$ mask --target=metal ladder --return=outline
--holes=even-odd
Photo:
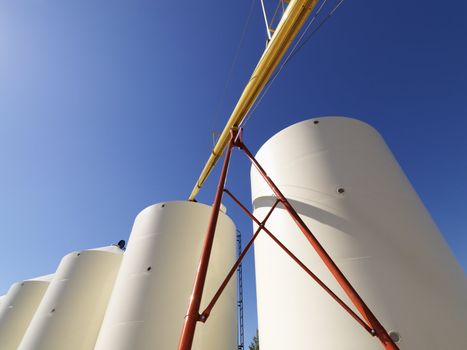
[[[243,306],[243,294],[242,271],[242,264],[240,264],[237,269],[237,277],[238,285],[237,296],[238,300],[237,302],[238,324],[238,332],[237,336],[238,350],[244,350],[244,329]],[[241,237],[241,232],[237,229],[237,251],[239,256],[242,250]]]

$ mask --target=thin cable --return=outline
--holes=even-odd
[[[272,84],[283,69],[291,60],[303,47],[311,38],[325,23],[334,13],[341,5],[345,0],[340,0],[337,4],[318,25],[315,29],[313,29],[305,40],[300,44],[301,41],[308,29],[318,16],[321,10],[327,1],[328,0],[324,0],[323,2],[305,29],[300,37],[297,41],[290,53],[284,61],[281,66],[271,79],[268,82],[263,92],[251,110],[248,114],[241,126],[241,127],[245,127],[245,126],[261,102],[264,97],[267,93]]]
[[[216,118],[215,117],[219,115],[224,103],[227,92],[228,87],[230,84],[237,61],[248,29],[251,17],[253,13],[255,2],[257,0],[252,0],[250,5],[249,12],[241,33],[240,40],[230,66],[228,75],[226,81],[224,85],[223,91],[217,107],[216,111],[214,115],[212,126],[212,130],[214,130],[214,123]],[[214,134],[213,137],[214,140]]]
[[[279,9],[281,5],[282,1],[283,0],[279,0],[275,11],[274,14],[271,19],[269,25],[269,29],[272,29],[273,24],[276,17]]]
[[[260,0],[261,5],[263,13],[265,23],[266,27],[266,29],[268,40],[271,40],[271,33],[270,33],[268,21],[265,6],[263,0]]]
[[[334,13],[340,6],[345,0],[340,0],[337,4],[328,14],[321,23],[318,24],[318,25],[309,35],[291,56],[290,59],[308,42],[314,33],[321,28],[321,27]]]
[[[320,13],[325,4],[326,4],[327,0],[324,0],[314,15],[310,20],[306,27],[293,47],[289,54],[280,67],[274,75],[268,82],[263,92],[247,116],[242,124],[243,128],[247,123],[253,114],[256,109],[259,105],[269,89],[272,84],[288,62],[297,48],[297,47],[310,27],[314,22]]]

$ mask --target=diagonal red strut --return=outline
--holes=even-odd
[[[323,282],[310,270],[306,266],[301,260],[297,257],[268,229],[262,224],[258,229],[264,230],[273,241],[282,249],[312,278],[340,305],[366,330],[373,335],[373,331],[364,320],[363,320],[341,299]],[[229,191],[225,189],[225,191],[234,201],[255,223],[259,225],[261,224],[257,218]]]
[[[212,309],[233,275],[242,261],[244,257],[251,247],[267,221],[276,207],[280,200],[276,200],[274,204],[270,209],[268,213],[261,223],[258,220],[258,228],[250,240],[241,253],[236,262],[232,267],[219,288],[218,289],[211,301],[206,308],[201,314],[202,320],[204,323],[210,314]],[[227,194],[231,193],[225,189],[224,190]]]
[[[298,214],[292,206],[255,158],[239,137],[235,145],[243,151],[258,171],[300,229],[336,280],[355,306],[373,329],[376,335],[388,350],[397,350],[398,348],[382,325],[344,275]]]
[[[205,322],[217,300],[235,271],[235,266],[239,264],[261,230],[263,230],[303,269],[327,292],[361,325],[373,335],[378,337],[386,350],[400,350],[382,325],[347,279],[292,206],[245,145],[241,137],[241,130],[232,129],[230,141],[227,150],[218,185],[209,223],[195,280],[179,343],[178,350],[191,350],[197,322]],[[200,306],[210,258],[222,197],[225,191],[259,226],[253,237],[234,266],[229,272],[213,299],[204,312],[200,314]],[[282,204],[329,270],[344,291],[366,321],[363,320],[338,297],[289,250],[265,227],[265,222],[279,202]],[[225,185],[231,153],[234,147],[242,150],[249,159],[272,190],[277,198],[276,202],[261,224],[229,191],[225,189]]]

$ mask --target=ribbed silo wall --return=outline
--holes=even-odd
[[[177,347],[194,280],[212,207],[194,202],[176,201],[153,205],[143,210],[136,218],[129,241],[99,336],[95,350],[155,350],[175,350]],[[236,282],[234,278],[229,284],[205,324],[199,322],[196,333],[193,350],[233,350],[237,348],[236,339],[237,322],[236,313]],[[236,235],[235,226],[228,216],[221,212],[219,218],[205,288],[202,307],[208,303],[235,261],[236,253]]]
[[[2,299],[0,306],[0,349],[5,350],[16,350],[31,320],[49,285],[51,279],[51,275],[15,283],[11,286],[8,292]]]
[[[400,338],[397,344],[402,349],[416,350],[467,349],[467,289],[465,275],[453,256],[435,224],[380,135],[369,125],[354,119],[338,117],[326,117],[304,121],[286,128],[267,141],[258,152],[257,158],[367,304],[391,334]],[[371,336],[362,328],[265,234],[261,233],[255,245],[255,256],[260,346],[262,350],[294,349],[363,350],[383,348],[377,338]],[[269,219],[267,227],[314,272],[343,299],[350,303],[301,232],[284,209],[280,206]],[[274,202],[272,192],[253,167],[251,173],[254,214],[262,219]]]
[[[24,336],[18,349],[23,350],[93,350],[95,343],[122,258],[122,251],[114,246],[102,248],[71,252],[63,258]]]

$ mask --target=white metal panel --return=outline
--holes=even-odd
[[[19,347],[20,350],[92,350],[94,346],[116,276],[121,262],[122,252],[119,248],[113,246],[96,249],[73,252],[63,258],[51,283],[41,302]]]
[[[177,346],[190,296],[212,207],[203,204],[192,202],[179,201],[153,205],[145,209],[137,216],[109,304],[96,346],[95,350],[155,350],[175,350]],[[193,350],[236,350],[236,282],[233,278],[219,300],[207,322],[198,324]],[[235,261],[235,252],[236,237],[234,224],[225,214],[220,213],[205,289],[202,306],[207,304]]]
[[[2,301],[0,305],[0,349],[5,350],[16,350],[46,290],[49,284],[50,279],[50,275],[15,283],[11,286],[7,294],[2,297]]]
[[[401,349],[418,350],[467,349],[467,288],[465,276],[424,206],[379,134],[368,125],[350,118],[326,117],[302,122],[286,128],[267,141],[256,155],[258,160],[301,216],[388,331],[396,331],[400,337],[399,345]],[[262,232],[255,245],[255,254],[260,345],[262,350],[304,349],[343,350],[381,349],[381,345],[377,339],[370,336]],[[280,208],[272,216],[267,225],[278,237],[343,299],[348,300],[307,241],[284,210]],[[253,167],[251,173],[254,214],[260,218],[264,217],[274,201],[270,190]]]

